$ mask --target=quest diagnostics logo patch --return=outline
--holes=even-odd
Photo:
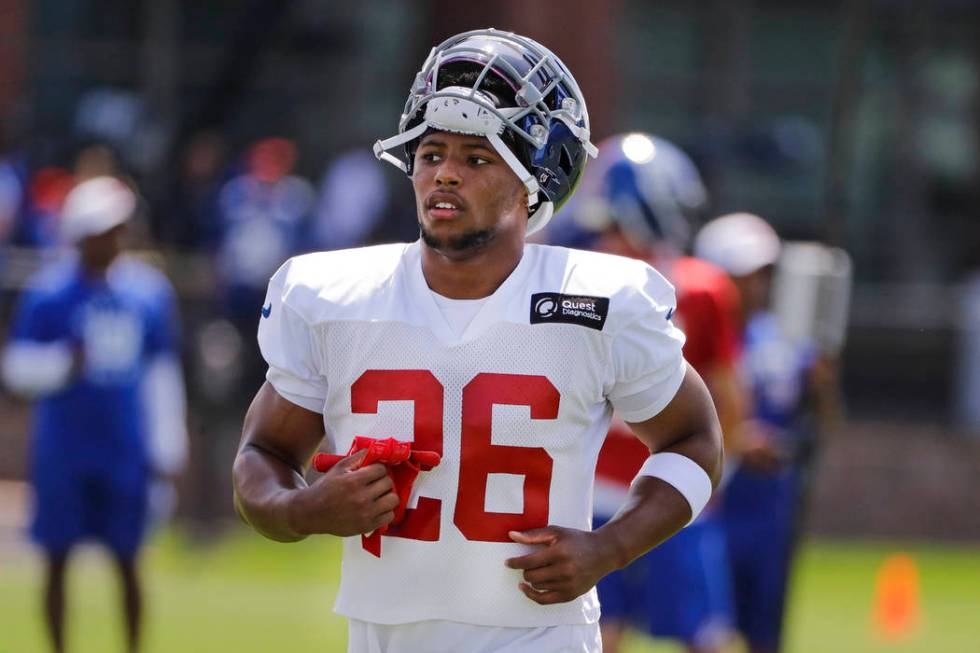
[[[559,293],[536,293],[531,296],[530,309],[530,324],[551,323],[573,324],[601,330],[607,317],[609,302],[608,298],[577,295],[567,295]]]

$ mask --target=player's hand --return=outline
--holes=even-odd
[[[369,533],[391,522],[399,500],[393,489],[393,485],[384,464],[376,463],[358,468],[368,450],[363,450],[341,460],[309,487],[294,491],[290,498],[288,506],[291,528],[301,535],[325,533],[340,536],[351,536]]]
[[[523,581],[518,588],[531,600],[543,605],[567,602],[587,592],[604,576],[617,568],[608,546],[604,547],[599,537],[593,532],[552,526],[522,532],[510,531],[509,536],[514,542],[539,546],[537,550],[525,555],[508,559],[505,564],[510,568],[524,570]]]
[[[739,434],[739,454],[744,465],[753,469],[772,473],[779,470],[788,463],[789,459],[788,453],[778,443],[774,433],[762,424],[755,420],[749,420],[743,424]]]

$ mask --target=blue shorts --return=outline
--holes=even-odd
[[[131,464],[115,459],[108,464],[93,466],[75,464],[65,458],[47,457],[42,461],[35,460],[33,474],[33,484],[35,495],[35,507],[31,532],[32,538],[51,554],[65,553],[79,541],[90,538],[100,541],[122,559],[133,559],[140,547],[145,529],[148,497],[148,474],[142,461]]]
[[[706,514],[696,522],[632,563],[629,567],[606,576],[597,584],[603,620],[626,622],[654,636],[682,641],[686,644],[706,647],[726,638],[732,632],[733,610],[724,536],[717,516]],[[597,519],[595,529],[605,522]]]
[[[777,650],[780,644],[788,574],[792,555],[793,533],[798,493],[798,476],[791,471],[776,475],[759,473],[740,468],[733,475],[724,495],[722,509],[731,563],[737,627],[752,645]]]

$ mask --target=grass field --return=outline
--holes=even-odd
[[[245,531],[236,531],[216,544],[194,547],[175,532],[156,538],[143,563],[148,592],[146,653],[267,653],[271,651],[344,651],[347,627],[329,610],[339,575],[339,545],[332,539],[313,540],[287,545],[274,544]],[[980,650],[976,624],[980,614],[980,557],[975,549],[928,546],[895,547],[879,543],[812,542],[806,545],[799,562],[789,617],[789,653],[899,652],[904,653],[966,653]],[[122,650],[116,589],[109,565],[97,550],[84,550],[71,574],[69,593],[69,641],[71,653],[111,653]],[[43,653],[47,649],[39,617],[39,559],[28,549],[0,554],[0,653]],[[882,560],[899,549],[911,554],[918,563],[923,617],[920,629],[906,641],[895,645],[878,641],[869,625],[876,572]],[[681,649],[637,637],[630,642],[628,653],[664,653]]]

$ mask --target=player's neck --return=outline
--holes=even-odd
[[[478,299],[492,295],[497,289],[511,274],[520,262],[524,249],[524,243],[522,239],[519,243],[509,244],[506,248],[490,247],[475,254],[464,258],[451,257],[422,243],[422,269],[425,280],[430,289],[442,296],[453,299]]]
[[[104,281],[108,275],[108,271],[115,259],[107,262],[103,261],[87,261],[83,258],[80,262],[80,267],[83,276],[87,279],[94,281]]]

